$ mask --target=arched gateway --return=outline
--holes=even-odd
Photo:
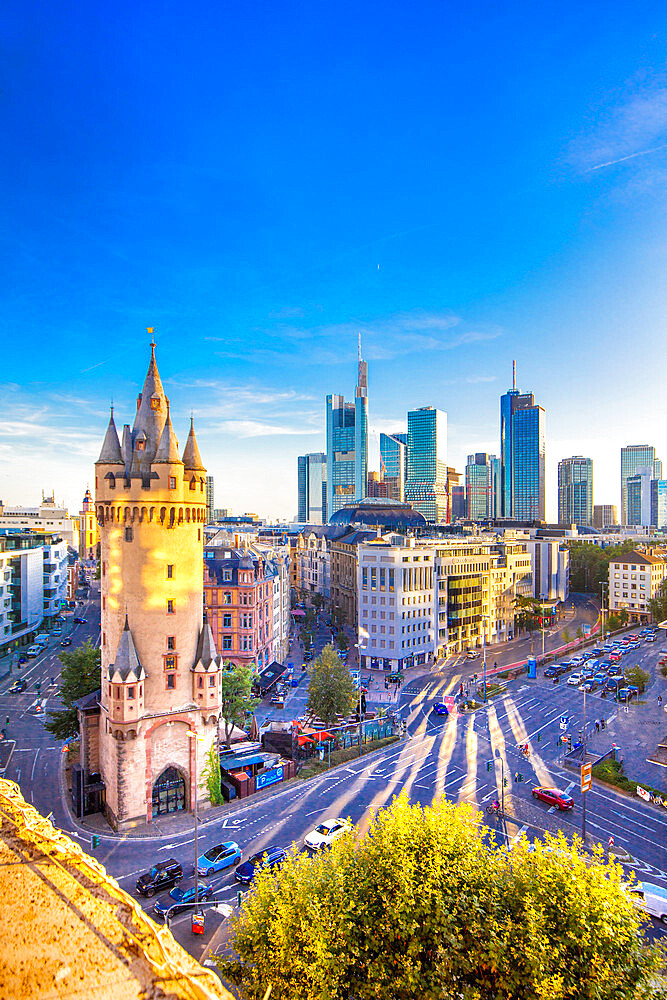
[[[164,770],[153,785],[152,796],[152,813],[153,817],[184,810],[186,801],[186,786],[184,777],[176,767],[170,766]]]

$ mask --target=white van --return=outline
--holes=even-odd
[[[629,890],[635,904],[649,914],[659,919],[665,924],[667,924],[667,889],[651,883],[642,882],[632,886]]]
[[[48,646],[49,640],[49,635],[44,633],[39,633],[35,638],[34,644],[44,648]]]

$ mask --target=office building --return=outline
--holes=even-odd
[[[32,533],[25,530],[0,536],[0,656],[15,652],[21,647],[30,644],[39,630],[52,625],[68,595],[68,583],[69,575],[67,542],[57,534]]]
[[[536,404],[532,393],[521,394],[516,388],[515,366],[513,366],[513,388],[500,398],[500,504],[496,501],[497,516],[519,520],[544,520],[545,512],[544,479],[545,473],[545,410]]]
[[[468,519],[476,521],[490,519],[493,515],[493,471],[491,461],[492,457],[484,453],[477,453],[473,455],[469,455],[465,471],[465,485],[467,509],[466,515]]]
[[[319,452],[298,456],[298,514],[297,519],[300,523],[317,524],[326,524],[328,519],[327,514],[327,458],[326,454]]]
[[[650,521],[651,525],[659,529],[667,528],[667,480],[661,479],[655,479],[651,481],[651,514]]]
[[[38,507],[6,506],[0,500],[0,535],[23,530],[32,532],[36,534],[53,533],[58,534],[69,545],[78,552],[79,548],[79,518],[70,515],[65,507],[57,504],[54,495],[45,497],[42,490],[42,501]]]
[[[565,524],[592,525],[593,464],[591,459],[578,456],[560,460],[558,467],[558,523]]]
[[[387,496],[391,499],[401,501],[405,500],[405,485],[407,477],[407,448],[408,434],[403,432],[397,432],[391,435],[380,433],[380,460],[384,481],[387,485]]]
[[[342,395],[330,395],[326,397],[327,487],[326,511],[328,518],[349,500],[362,500],[366,497],[368,469],[368,416],[367,365],[361,356],[361,343],[359,342],[358,379],[353,403],[347,403]]]
[[[492,491],[491,504],[492,511],[491,515],[494,519],[501,517],[502,490],[502,466],[500,458],[493,455],[489,455],[489,461],[491,469],[491,487]]]
[[[214,477],[207,475],[206,478],[206,511],[207,523],[212,523],[214,519],[215,502]]]
[[[453,485],[451,489],[450,503],[451,509],[451,522],[455,522],[466,517],[466,503],[465,486]]]
[[[651,484],[653,480],[653,466],[644,466],[638,468],[634,474],[627,477],[625,484],[626,514],[626,526],[649,526],[651,522]]]
[[[635,550],[609,562],[608,579],[609,611],[615,613],[625,610],[629,615],[631,621],[650,621],[649,601],[656,596],[667,575],[667,562],[663,553],[657,554]]]
[[[156,362],[154,343],[147,373],[137,404],[133,428],[125,424],[121,445],[112,413],[95,470],[95,501],[101,539],[101,690],[98,701],[91,708],[98,718],[98,740],[81,749],[87,770],[100,773],[104,784],[106,817],[115,830],[125,830],[165,813],[195,808],[195,760],[193,733],[196,737],[199,762],[215,751],[220,713],[220,661],[209,625],[203,619],[203,551],[206,516],[206,472],[198,448],[192,421],[181,457]],[[207,785],[199,783],[198,809],[210,806]]]
[[[593,510],[593,525],[596,529],[601,530],[618,524],[617,515],[617,509],[616,505],[607,504],[605,505],[594,505]]]
[[[446,523],[449,517],[447,459],[447,414],[432,405],[408,412],[408,472],[405,493],[405,499],[431,523]]]
[[[647,445],[629,446],[621,448],[621,525],[633,524],[628,519],[627,480],[631,477],[649,470],[649,479],[662,479],[662,463],[656,456],[655,447]],[[635,508],[632,514],[636,516],[636,499],[637,489],[635,484],[634,496],[635,500]]]

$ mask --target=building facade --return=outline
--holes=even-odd
[[[356,630],[358,622],[358,591],[357,584],[358,550],[359,544],[379,535],[376,530],[352,530],[332,539],[330,546],[330,594],[331,606],[339,611],[343,622]]]
[[[632,621],[650,621],[649,601],[656,596],[667,575],[667,563],[664,550],[644,551],[636,550],[609,562],[608,578],[609,612],[616,613],[625,610]]]
[[[621,524],[625,525],[633,523],[628,520],[629,512],[628,507],[627,480],[631,477],[648,472],[649,479],[662,479],[662,463],[656,456],[655,447],[647,445],[627,446],[621,448]],[[636,488],[635,490],[635,507],[636,505]]]
[[[532,393],[519,393],[513,379],[513,388],[500,398],[500,505],[496,500],[497,516],[522,520],[544,520],[545,512],[544,480],[545,474],[545,410],[536,404]]]
[[[329,518],[343,505],[353,499],[362,500],[366,494],[368,470],[368,409],[367,364],[361,359],[361,346],[359,350],[358,375],[354,403],[347,403],[342,395],[330,395],[326,397],[327,493],[326,511]]]
[[[297,538],[296,558],[297,562],[297,583],[299,590],[309,594],[318,593],[328,602],[331,596],[331,543],[333,538],[344,533],[344,529],[324,526],[320,529],[313,529],[302,532]]]
[[[220,664],[210,627],[203,622],[203,545],[206,516],[206,472],[199,453],[192,423],[181,458],[152,346],[151,358],[132,427],[126,424],[120,442],[112,413],[95,471],[95,501],[101,539],[101,668],[99,766],[91,759],[90,767],[101,772],[106,791],[106,816],[113,827],[120,830],[168,812],[194,808],[196,779],[199,808],[207,808],[208,792],[200,772],[207,753],[216,746],[220,712]]]
[[[587,526],[592,524],[593,496],[593,464],[592,459],[578,456],[561,460],[558,465],[558,521],[562,524],[574,524]]]
[[[84,497],[79,515],[79,557],[89,561],[97,558],[99,539],[99,534],[94,501],[88,488]]]
[[[206,478],[206,516],[208,525],[214,521],[215,502],[215,498],[214,477],[207,475]]]
[[[594,505],[593,510],[593,525],[596,529],[601,530],[618,524],[617,515],[617,509],[615,505],[608,504],[606,505]]]
[[[470,521],[486,520],[493,517],[493,471],[492,460],[494,456],[490,456],[485,453],[477,453],[473,455],[469,455],[465,471],[465,485],[467,510],[465,515]]]
[[[77,517],[70,516],[66,508],[56,504],[54,496],[46,497],[42,494],[42,503],[37,507],[5,506],[0,500],[0,534],[19,531],[28,531],[38,534],[56,534],[75,550],[79,551],[79,521]]]
[[[299,523],[314,524],[326,524],[328,519],[327,510],[327,457],[325,453],[317,452],[298,457],[298,510],[297,519]]]
[[[553,604],[565,601],[569,595],[569,551],[561,540],[546,538],[538,538],[532,537],[527,543],[527,549],[531,557],[532,583],[531,596],[537,600]]]
[[[407,478],[407,452],[408,434],[403,432],[396,432],[391,435],[380,433],[380,459],[384,481],[387,485],[386,497],[402,502],[405,498],[405,486]]]
[[[357,573],[359,650],[361,666],[392,670],[404,670],[410,667],[432,663],[435,651],[435,638],[433,608],[434,594],[434,550],[432,546],[419,544],[415,539],[396,535],[389,535],[359,543]]]
[[[667,528],[667,480],[661,479],[655,479],[651,481],[651,515],[650,524],[658,529],[663,529]]]
[[[68,595],[69,573],[67,542],[56,534],[44,534],[21,531],[0,536],[0,657],[10,654],[31,643],[39,629],[51,627]]]
[[[465,487],[463,486],[455,485],[451,487],[450,504],[450,521],[455,522],[464,518],[467,516],[467,509]]]
[[[408,412],[408,471],[405,493],[405,499],[431,523],[447,523],[449,516],[449,499],[447,483],[447,413],[431,406]]]

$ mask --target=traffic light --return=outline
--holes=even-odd
[[[568,735],[567,740],[567,745],[568,751],[569,753],[572,749],[572,739],[571,735]]]
[[[522,773],[519,772],[517,776],[518,783],[519,782],[523,782],[524,778]]]
[[[492,761],[488,761],[487,760],[486,765],[487,772],[491,771],[492,765]]]
[[[91,835],[91,848],[94,849],[98,847],[100,843],[100,836],[95,834]]]
[[[503,787],[507,787],[507,777],[504,777],[503,780]]]
[[[514,781],[517,782],[519,781],[519,774],[520,773],[516,772],[514,774]]]
[[[538,743],[541,742],[541,733],[538,733],[537,736],[537,741]]]
[[[41,683],[42,682],[38,681],[36,683],[36,692],[39,694],[41,691]]]

